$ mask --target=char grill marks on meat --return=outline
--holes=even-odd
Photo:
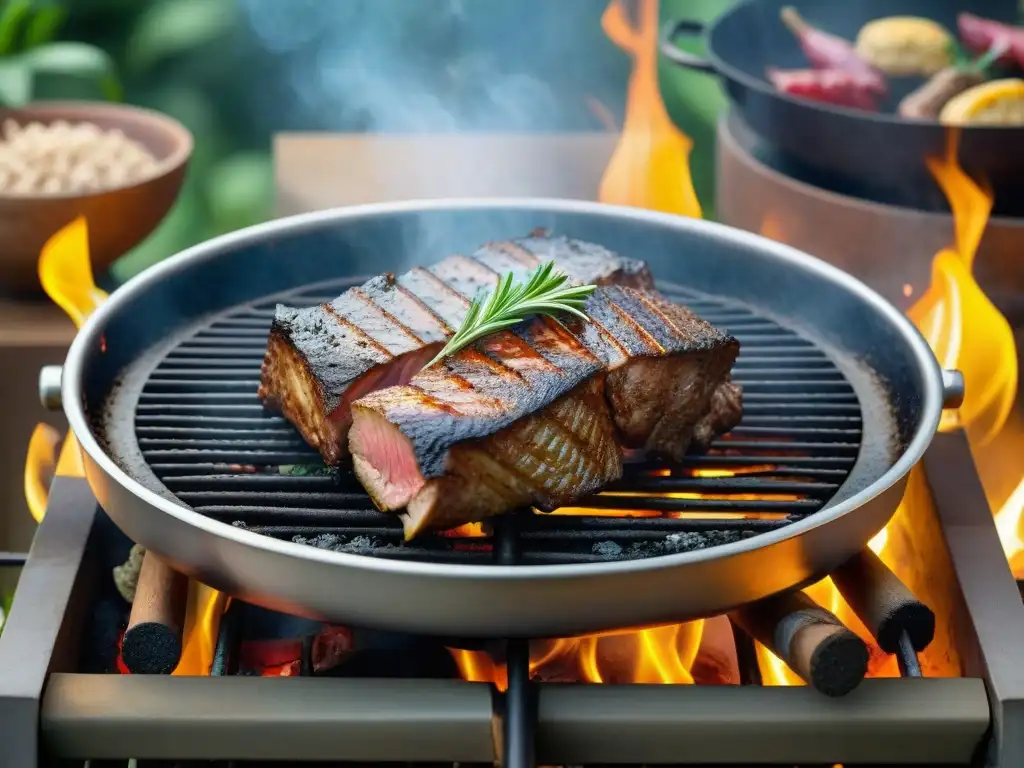
[[[347,435],[351,419],[350,404],[365,393],[408,381],[433,355],[463,321],[470,302],[480,289],[494,285],[502,273],[513,272],[521,279],[540,264],[551,260],[575,282],[651,288],[654,284],[644,262],[620,257],[600,246],[564,238],[538,236],[489,244],[469,256],[455,255],[427,268],[418,267],[396,278],[389,274],[374,278],[358,288],[350,289],[332,302],[305,309],[277,306],[262,368],[259,397],[267,407],[280,412],[321,455],[328,464],[337,465],[347,455]]]
[[[738,343],[682,307],[667,302],[654,292],[608,285],[593,292],[584,309],[591,322],[571,318],[563,325],[548,318],[535,318],[514,329],[493,334],[415,375],[407,384],[378,390],[352,402],[353,423],[349,443],[357,476],[381,510],[402,511],[407,538],[428,529],[453,527],[530,504],[546,510],[570,504],[621,476],[623,447],[680,458],[693,440],[707,441],[736,424],[739,392],[727,377],[739,350]]]

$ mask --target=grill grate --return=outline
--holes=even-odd
[[[740,426],[713,444],[708,454],[690,456],[681,465],[629,464],[621,481],[573,509],[549,515],[522,513],[516,515],[521,564],[591,562],[645,557],[704,548],[770,531],[820,510],[843,483],[855,463],[861,444],[861,413],[855,391],[828,356],[812,342],[737,303],[673,288],[664,293],[739,339],[742,348],[733,376],[744,387],[744,416]],[[360,279],[351,279],[232,310],[206,322],[184,338],[159,362],[141,392],[136,412],[136,434],[142,455],[165,486],[197,513],[271,536],[336,550],[388,558],[486,564],[495,561],[491,526],[468,526],[403,544],[397,518],[377,512],[350,470],[329,470],[283,418],[265,412],[255,396],[266,339],[277,299],[298,307],[331,300]]]

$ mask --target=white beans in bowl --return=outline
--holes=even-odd
[[[2,123],[3,137],[0,141],[0,194],[26,195],[55,194],[84,194],[132,184],[152,175],[158,167],[158,161],[145,147],[119,130],[105,130],[91,123],[58,121],[48,124],[33,122],[22,124],[8,118]]]

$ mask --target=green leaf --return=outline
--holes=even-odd
[[[461,326],[427,367],[457,352],[480,338],[522,322],[527,316],[544,315],[557,319],[557,313],[569,313],[589,322],[582,310],[585,300],[597,287],[592,285],[578,285],[564,286],[568,279],[566,274],[555,271],[555,263],[551,261],[538,266],[524,283],[514,284],[514,272],[508,272],[499,277],[497,284],[485,301],[480,294],[474,298]]]
[[[39,9],[27,23],[23,40],[23,44],[26,49],[34,48],[53,41],[59,29],[67,17],[67,8],[59,5],[48,5]]]
[[[31,13],[33,0],[8,0],[0,13],[0,55],[6,55],[14,51],[20,32]]]
[[[268,154],[256,152],[240,152],[225,158],[212,167],[206,177],[205,194],[214,226],[219,233],[251,225],[266,219],[270,212],[273,200],[273,166]]]
[[[0,103],[8,107],[20,107],[31,101],[33,76],[31,69],[18,57],[11,57],[4,60],[0,58]]]
[[[147,70],[162,60],[185,53],[214,41],[231,31],[236,26],[237,14],[235,3],[227,0],[165,0],[148,8],[139,19],[128,43],[127,64],[137,71]]]
[[[104,50],[85,43],[71,42],[57,42],[31,49],[20,56],[35,77],[42,75],[56,75],[81,79],[96,83],[102,89],[104,97],[113,101],[120,100],[122,93],[113,59]]]

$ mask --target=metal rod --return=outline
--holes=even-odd
[[[239,630],[240,618],[242,610],[241,603],[233,600],[221,618],[213,659],[211,665],[210,676],[225,676],[234,674],[236,670],[237,656],[240,635]]]
[[[752,638],[734,623],[730,621],[734,642],[741,685],[762,686],[763,682],[756,654],[756,647]]]
[[[14,552],[5,552],[0,552],[0,567],[21,567],[25,565],[28,557],[28,553]]]
[[[531,696],[531,687],[529,665],[529,640],[510,640],[507,645],[506,662],[508,685],[505,697],[505,715],[503,725],[503,743],[502,768],[533,768],[536,764],[534,744],[534,721],[535,713]]]
[[[898,648],[896,654],[898,666],[902,677],[923,677],[921,666],[911,638],[907,631],[903,631],[898,638]]]
[[[300,675],[304,677],[310,677],[314,675],[313,660],[313,651],[315,639],[315,635],[311,634],[307,634],[302,637],[300,660]]]
[[[529,640],[513,639],[506,642],[506,664],[507,688],[504,698],[504,716],[502,722],[501,768],[533,768],[536,764],[534,740],[536,720],[536,712],[532,699],[532,689],[529,664]],[[517,563],[520,556],[520,545],[518,533],[518,515],[514,513],[497,517],[493,522],[495,539],[494,556],[500,564],[509,565]]]

